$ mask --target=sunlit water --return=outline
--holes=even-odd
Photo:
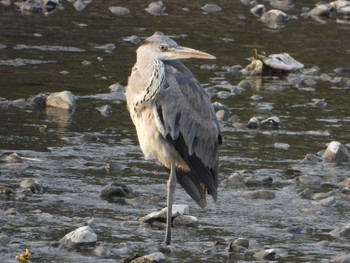
[[[279,262],[325,262],[348,253],[347,241],[330,237],[328,233],[336,227],[349,223],[349,197],[335,193],[336,201],[334,205],[323,207],[320,203],[302,198],[299,193],[307,187],[297,183],[295,178],[285,173],[290,168],[301,170],[302,174],[317,177],[326,187],[315,186],[312,190],[316,193],[333,191],[341,180],[350,176],[349,164],[305,164],[301,162],[306,153],[315,153],[326,148],[326,144],[335,139],[346,145],[350,143],[349,87],[345,87],[336,79],[347,75],[336,75],[332,69],[349,66],[350,46],[349,25],[326,19],[324,23],[299,17],[303,7],[312,7],[314,1],[303,5],[295,0],[295,7],[285,12],[295,16],[282,28],[272,29],[263,24],[249,12],[250,7],[238,1],[218,1],[223,11],[213,14],[203,14],[200,8],[205,2],[165,1],[168,15],[156,17],[143,11],[150,2],[140,1],[94,1],[81,12],[77,12],[68,2],[64,1],[65,10],[46,16],[41,14],[22,15],[15,6],[0,6],[0,44],[7,46],[0,50],[0,98],[14,100],[44,93],[69,90],[79,97],[78,106],[74,112],[53,109],[37,110],[10,108],[0,110],[0,153],[15,152],[22,156],[39,159],[15,163],[0,163],[0,184],[20,192],[19,185],[25,178],[33,178],[43,184],[43,192],[30,196],[24,201],[0,201],[0,233],[10,236],[10,243],[1,245],[0,262],[16,262],[15,256],[28,247],[33,254],[30,262],[117,262],[129,254],[155,252],[164,235],[164,231],[141,226],[138,218],[165,206],[167,174],[161,166],[143,159],[124,101],[110,96],[109,86],[117,82],[125,85],[135,58],[136,45],[123,41],[124,37],[135,35],[144,38],[158,31],[173,36],[179,44],[202,50],[216,56],[216,61],[191,60],[183,62],[189,67],[212,96],[212,100],[221,102],[230,108],[232,116],[236,114],[245,125],[252,116],[264,117],[277,116],[281,119],[281,128],[277,130],[251,130],[236,125],[231,119],[222,123],[224,143],[220,152],[220,175],[219,196],[216,205],[210,200],[206,209],[202,210],[178,187],[175,202],[190,204],[190,213],[199,219],[200,227],[192,229],[173,229],[173,251],[165,253],[168,262],[254,262],[253,251],[243,254],[229,252],[226,246],[214,246],[215,240],[224,239],[227,243],[239,237],[254,239],[264,248],[283,248],[286,252]],[[308,68],[316,66],[330,79],[291,84],[284,78],[253,79],[257,84],[252,88],[221,100],[219,95],[230,91],[244,78],[227,73],[225,67],[236,65],[247,66],[252,47],[271,53],[287,52]],[[100,257],[90,253],[69,252],[51,245],[69,232],[85,224],[91,217],[95,219],[93,228],[98,236],[98,241],[107,251]],[[126,204],[110,203],[99,198],[102,187],[113,181],[125,183],[135,192],[126,200]],[[272,177],[273,183],[271,187],[231,185],[224,180],[238,170],[252,171],[247,176],[254,174],[257,178]],[[243,191],[262,189],[272,190],[277,196],[271,200],[242,198]],[[128,16],[115,16],[108,10],[109,6],[121,4],[132,11]],[[102,116],[95,108],[106,104],[112,105],[113,113],[108,117]],[[114,42],[116,49],[111,52],[104,52],[94,47]],[[309,105],[313,99],[326,99],[326,107],[313,107]],[[275,142],[290,145],[288,150],[274,147]],[[316,244],[325,240],[330,241],[330,247],[322,247]],[[262,100],[253,101],[251,95],[262,95]],[[83,65],[82,61],[90,61],[91,65]]]

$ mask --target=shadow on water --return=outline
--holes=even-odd
[[[276,259],[280,262],[329,262],[333,259],[348,254],[348,248],[342,238],[334,238],[328,234],[332,229],[349,223],[349,193],[338,188],[338,183],[349,176],[349,164],[305,163],[301,161],[307,153],[315,153],[326,148],[326,143],[336,139],[349,147],[349,87],[343,84],[342,79],[350,75],[334,73],[333,69],[349,67],[349,24],[342,24],[333,19],[327,19],[322,23],[300,16],[304,7],[312,8],[314,3],[297,4],[286,12],[292,17],[285,26],[275,29],[269,28],[249,12],[250,6],[238,1],[218,1],[222,9],[219,13],[203,14],[200,8],[206,3],[202,1],[165,1],[167,16],[152,16],[143,10],[150,3],[143,1],[94,1],[78,13],[68,1],[63,1],[64,9],[47,16],[40,14],[22,15],[15,5],[0,5],[0,82],[0,101],[28,98],[37,94],[69,90],[78,97],[77,107],[73,112],[51,108],[40,110],[13,107],[0,108],[0,153],[2,157],[0,165],[0,185],[14,189],[19,196],[24,194],[19,184],[26,178],[36,179],[43,187],[43,191],[17,200],[0,200],[0,262],[16,262],[15,256],[28,247],[33,254],[31,262],[117,262],[130,254],[155,252],[164,235],[164,230],[140,226],[139,218],[165,206],[167,175],[162,167],[144,159],[137,143],[136,133],[122,98],[114,99],[108,87],[117,82],[126,85],[130,70],[135,61],[136,45],[122,39],[135,34],[143,39],[158,30],[170,35],[181,45],[196,48],[214,55],[219,59],[210,62],[194,60],[184,62],[212,96],[212,100],[224,103],[230,110],[232,118],[222,123],[224,142],[220,154],[220,173],[219,198],[215,205],[211,200],[205,210],[200,210],[181,188],[176,189],[175,203],[189,203],[191,214],[199,218],[199,228],[182,229],[174,228],[174,251],[166,254],[168,262],[255,262],[254,253],[263,249],[278,248],[282,251]],[[236,65],[247,66],[252,47],[263,50],[269,54],[286,52],[304,64],[307,69],[317,66],[320,70],[305,79],[292,82],[290,78],[265,77],[252,80],[253,86],[233,93],[244,77],[227,72],[227,68]],[[52,245],[69,232],[89,222],[94,228],[104,252],[100,254],[70,252]],[[98,196],[104,186],[113,181],[125,183],[133,189],[133,195],[123,203],[106,202]],[[277,115],[282,122],[279,130],[248,130],[245,124],[254,116],[265,118]],[[244,251],[228,251],[229,242],[242,236],[257,244],[255,248]],[[261,189],[275,193],[274,199],[251,199],[243,197],[246,192]],[[129,7],[131,14],[117,17],[108,10],[109,6],[119,4]],[[4,157],[13,152],[28,158],[19,163],[5,162]],[[244,180],[267,178],[272,177],[272,185],[249,184]],[[105,118],[96,108],[107,104],[111,106],[113,113]],[[318,194],[335,198],[333,203],[327,204],[316,198]],[[312,99],[324,99],[328,104],[323,107],[312,105]],[[95,47],[114,43],[116,48],[110,52]],[[305,198],[301,193],[308,189],[312,192],[312,198]],[[287,174],[287,170],[298,171],[299,175]],[[253,100],[252,95],[260,95],[261,99]],[[319,245],[321,241],[328,241],[328,246]],[[240,123],[234,122],[234,116],[239,116]],[[241,179],[232,182],[234,174]]]

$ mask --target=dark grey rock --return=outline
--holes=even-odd
[[[334,71],[335,73],[340,74],[350,74],[350,68],[335,68]]]
[[[257,177],[253,178],[249,177],[251,178],[246,178],[244,181],[245,185],[250,187],[254,186],[264,186],[268,187],[272,185],[273,181],[273,178],[271,177],[255,178]]]
[[[250,12],[256,16],[259,17],[261,17],[263,13],[265,13],[267,11],[265,6],[263,4],[259,4],[250,9]]]
[[[116,49],[116,45],[112,43],[108,43],[110,44],[107,44],[99,46],[95,46],[96,49],[103,50],[103,51],[110,52]]]
[[[181,227],[197,227],[199,224],[198,220],[196,217],[188,215],[180,215],[182,216],[178,216],[173,219],[172,223],[174,228]]]
[[[113,182],[111,183],[110,183],[101,190],[100,195],[101,199],[102,199],[110,201],[122,201],[128,194],[132,193],[132,189],[126,185],[122,183]]]
[[[250,129],[256,129],[260,128],[260,122],[258,118],[257,117],[254,117],[250,118],[250,119],[247,124],[247,127]]]
[[[26,108],[27,106],[27,100],[23,98],[19,99],[18,99],[11,102],[11,105],[18,108]]]
[[[261,21],[270,27],[275,28],[280,26],[288,21],[288,15],[286,14],[282,11],[276,9],[272,9],[267,12],[263,13],[261,17]]]
[[[36,109],[37,109],[41,110],[46,108],[46,100],[48,96],[48,95],[42,93],[37,95],[36,95],[32,97],[28,98],[27,104],[29,108]]]

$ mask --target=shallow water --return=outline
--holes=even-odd
[[[189,60],[185,62],[216,101],[223,103],[245,124],[253,116],[265,117],[278,116],[281,120],[281,128],[277,130],[250,130],[238,127],[230,120],[223,123],[224,142],[220,154],[220,177],[219,196],[216,205],[210,199],[205,210],[200,210],[181,188],[177,188],[175,202],[190,204],[190,214],[198,218],[200,225],[194,229],[173,229],[173,252],[165,252],[168,262],[254,262],[253,251],[244,254],[229,252],[226,246],[214,246],[216,240],[223,239],[229,242],[240,237],[254,239],[264,248],[284,248],[287,254],[277,260],[281,262],[328,262],[334,258],[348,254],[347,241],[331,237],[328,232],[349,222],[349,196],[334,192],[335,204],[324,207],[319,202],[302,198],[299,193],[306,188],[311,188],[314,193],[333,191],[341,180],[350,176],[349,164],[331,164],[322,162],[314,165],[300,162],[307,153],[315,153],[326,148],[326,144],[334,139],[350,146],[349,87],[343,86],[337,78],[350,76],[334,74],[333,68],[349,67],[350,43],[350,25],[327,19],[324,23],[299,17],[303,7],[310,7],[318,1],[295,2],[295,7],[285,12],[298,17],[290,20],[283,28],[272,29],[263,24],[249,12],[250,7],[238,1],[218,1],[223,11],[213,14],[202,14],[203,1],[165,1],[168,15],[156,17],[143,11],[149,1],[94,1],[79,13],[65,0],[65,9],[46,16],[40,14],[22,15],[15,6],[0,6],[0,44],[7,46],[0,50],[0,98],[14,100],[44,93],[69,90],[79,97],[75,112],[54,109],[34,110],[11,107],[0,110],[0,153],[16,152],[21,156],[37,158],[19,163],[0,163],[0,185],[9,187],[20,193],[19,185],[26,177],[38,180],[44,188],[42,193],[33,194],[23,201],[0,200],[0,233],[10,236],[10,243],[1,245],[0,262],[16,262],[15,256],[28,247],[33,254],[30,262],[117,262],[129,254],[155,252],[164,235],[164,231],[141,226],[138,218],[165,206],[167,175],[161,166],[144,160],[138,145],[135,131],[122,98],[111,96],[109,86],[117,82],[125,85],[135,58],[136,45],[123,41],[124,37],[135,35],[144,38],[159,30],[173,37],[179,44],[202,50],[216,56],[216,61]],[[293,85],[284,78],[253,79],[257,84],[252,88],[220,100],[218,93],[230,92],[243,78],[226,72],[224,66],[247,65],[252,47],[271,53],[287,52],[308,68],[316,66],[331,80],[304,81]],[[69,252],[51,245],[69,232],[85,224],[94,217],[92,226],[106,252],[102,257],[89,253]],[[264,188],[260,186],[228,186],[225,181],[232,173],[245,169],[258,178],[273,177],[273,185],[266,188],[277,194],[273,200],[254,200],[241,197],[244,191]],[[113,181],[125,183],[135,192],[126,200],[126,204],[110,203],[99,198],[102,187]],[[300,170],[302,174],[317,177],[322,184],[304,186],[285,172],[291,168]],[[132,11],[128,16],[115,16],[108,10],[109,6],[121,4]],[[112,105],[113,113],[106,118],[95,109],[106,104]],[[313,98],[326,98],[327,105],[323,108],[309,106]],[[105,52],[94,47],[114,42],[116,49],[111,52]],[[290,144],[289,150],[273,147],[276,142]],[[330,241],[329,247],[321,247],[317,243],[324,240]],[[262,100],[253,101],[251,95],[262,95]],[[91,65],[83,65],[82,61],[90,61]],[[183,11],[181,7],[188,7],[189,11]],[[214,63],[218,67],[208,67]]]

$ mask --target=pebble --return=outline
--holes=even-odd
[[[336,141],[332,141],[328,146],[324,153],[323,152],[323,157],[326,161],[331,162],[345,162],[350,160],[350,154],[346,148],[341,143]]]
[[[200,8],[205,12],[209,14],[210,13],[216,13],[222,10],[223,9],[219,6],[215,4],[206,4]]]
[[[345,179],[338,184],[339,187],[342,188],[350,188],[350,178],[347,178]]]
[[[314,16],[325,16],[327,17],[335,15],[335,12],[336,10],[332,5],[328,4],[319,4],[310,11],[309,10],[309,15]]]
[[[216,113],[216,116],[219,121],[227,121],[229,117],[229,113],[226,111],[222,109],[220,111],[219,109]]]
[[[264,98],[260,95],[256,94],[256,95],[251,96],[251,99],[254,101],[258,101],[263,99]]]
[[[141,43],[141,38],[135,35],[131,35],[133,36],[125,37],[124,36],[123,41],[128,42],[129,42],[136,45],[140,43]]]
[[[307,188],[316,188],[320,187],[322,183],[322,179],[319,177],[315,175],[301,175],[296,178],[296,182],[301,186]]]
[[[95,248],[95,247],[97,240],[97,236],[92,229],[88,226],[83,226],[67,234],[60,240],[59,241],[60,246],[67,248],[68,250],[77,249],[88,249]]]
[[[86,8],[87,4],[87,1],[83,0],[76,0],[73,4],[74,7],[76,11],[81,11]]]
[[[261,17],[261,21],[273,28],[277,27],[282,24],[288,21],[288,15],[286,14],[282,11],[276,9],[272,9],[267,12],[263,13]]]
[[[350,74],[350,68],[335,68],[334,71],[336,74]]]
[[[54,107],[69,110],[73,110],[76,106],[76,100],[74,95],[69,91],[64,91],[60,92],[52,93],[46,98],[46,105],[50,107]]]
[[[118,15],[126,15],[130,13],[130,10],[127,8],[119,6],[112,6],[108,8],[113,14]]]
[[[147,223],[153,225],[159,223],[157,222],[164,223],[166,219],[166,215],[167,209],[166,207],[162,209],[163,210],[153,212],[139,219],[143,223]],[[172,218],[178,217],[179,216],[188,215],[189,213],[189,206],[187,205],[173,205],[172,210]]]
[[[160,252],[155,252],[157,253],[154,253],[138,257],[130,261],[130,263],[161,263],[165,262],[165,258],[164,254]]]
[[[247,127],[250,129],[256,129],[260,128],[260,122],[258,118],[257,117],[254,117],[250,118],[247,124]]]
[[[332,197],[329,197],[319,201],[320,204],[324,207],[328,207],[332,206],[336,204],[336,200],[335,196],[330,196]]]
[[[342,238],[340,237],[350,238],[350,223],[344,226],[338,227],[333,230],[329,233],[330,235],[336,238]]]
[[[125,198],[127,195],[128,194],[132,193],[132,189],[126,185],[122,183],[115,182],[111,182],[113,183],[110,183],[101,190],[100,195],[101,199],[107,200],[110,201],[122,201],[118,198]]]
[[[145,10],[149,13],[156,16],[166,15],[166,12],[165,14],[166,7],[162,1],[157,1],[159,2],[151,2]]]
[[[256,16],[259,17],[261,17],[263,13],[264,13],[268,10],[266,8],[263,4],[259,4],[250,9],[250,12]]]
[[[250,187],[263,186],[268,187],[272,185],[273,183],[273,178],[271,177],[264,177],[262,178],[245,178],[244,181],[245,185]]]
[[[276,196],[274,192],[268,190],[260,189],[261,190],[245,191],[242,195],[243,197],[247,199],[266,199],[266,200],[270,199],[274,199]]]
[[[85,60],[80,63],[84,66],[88,66],[92,64],[90,61],[87,61]]]
[[[182,215],[174,218],[172,222],[174,228],[175,227],[197,227],[199,224],[198,220],[196,217],[188,215]]]
[[[280,122],[281,124],[279,117],[275,116],[271,116],[273,117],[270,117],[266,119],[260,121],[260,124],[261,128],[268,129],[266,128],[271,129],[278,129],[280,126]]]
[[[100,115],[102,115],[106,117],[112,114],[113,111],[111,106],[109,105],[104,105],[100,107],[95,108],[102,114]]]
[[[287,150],[290,148],[290,145],[286,143],[280,143],[276,142],[278,143],[274,143],[274,148],[280,149]]]
[[[16,153],[5,153],[2,155],[2,159],[6,162],[11,163],[21,163],[23,161],[21,157]]]
[[[43,188],[41,184],[37,181],[31,178],[27,178],[20,183],[20,187],[23,189],[31,189],[29,190],[33,193],[39,193],[43,191]]]
[[[99,46],[95,46],[96,49],[103,50],[103,51],[110,52],[116,49],[116,45],[112,43],[108,43],[110,44],[107,44]]]
[[[258,260],[267,260],[272,261],[276,259],[276,251],[273,249],[265,249],[267,250],[262,250],[258,252],[257,251],[254,255],[254,259],[255,258]]]

